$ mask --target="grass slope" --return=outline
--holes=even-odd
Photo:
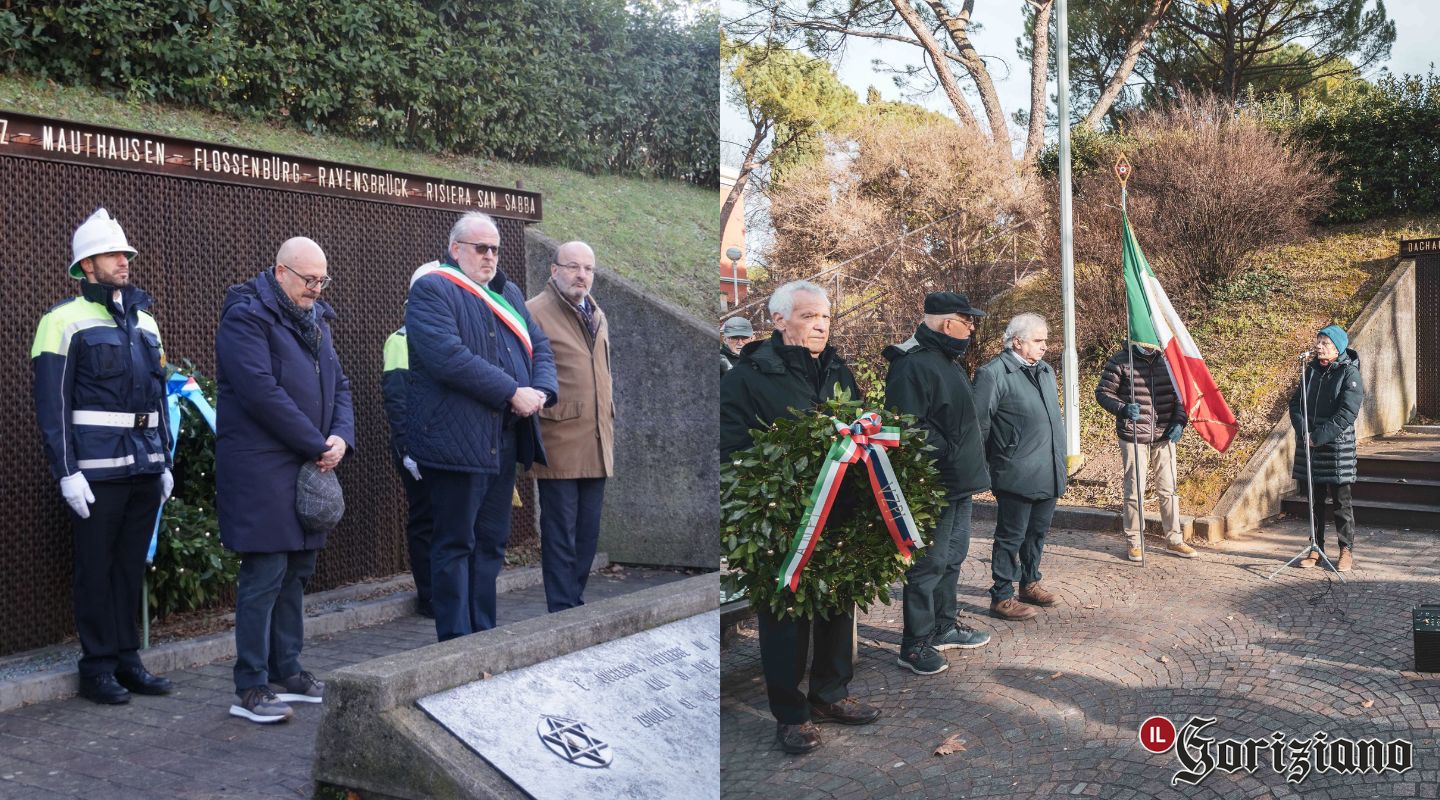
[[[1285,411],[1298,379],[1295,356],[1311,347],[1316,330],[1333,321],[1349,327],[1398,262],[1398,239],[1440,235],[1440,215],[1421,218],[1388,219],[1322,229],[1309,241],[1265,250],[1250,258],[1243,273],[1220,294],[1212,311],[1178,308],[1225,397],[1240,423],[1240,433],[1225,455],[1214,452],[1189,430],[1180,443],[1178,457],[1179,489],[1183,514],[1202,514],[1210,510]],[[1120,507],[1123,478],[1112,418],[1093,400],[1103,360],[1080,364],[1079,384],[1082,451],[1087,462],[1073,480],[1062,503]],[[996,322],[988,330],[991,341],[982,342],[987,352],[995,352],[1006,320],[1015,313],[1035,309],[1052,321],[1050,362],[1058,364],[1061,346],[1059,276],[1046,274],[1023,284],[991,310]],[[1123,320],[1116,320],[1117,336],[1123,336]]]
[[[525,189],[544,195],[545,220],[537,227],[556,240],[582,239],[592,244],[601,263],[706,320],[715,315],[716,273],[715,246],[718,236],[717,193],[679,182],[585,174],[561,168],[525,165],[472,157],[406,151],[331,135],[311,135],[282,124],[232,118],[207,112],[160,105],[125,102],[90,88],[56,86],[53,82],[15,75],[0,75],[0,107],[20,112],[149,131],[180,137],[454,179],[508,186],[522,180]]]

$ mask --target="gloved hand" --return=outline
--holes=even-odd
[[[162,503],[168,500],[172,495],[174,484],[174,479],[171,470],[167,468],[162,472],[160,480],[162,491]]]
[[[1141,409],[1138,403],[1130,403],[1124,406],[1123,412],[1128,419],[1137,422],[1141,419]]]
[[[1182,424],[1172,424],[1165,430],[1165,438],[1172,442],[1178,442],[1182,436],[1185,426]]]
[[[416,463],[407,453],[402,460],[402,464],[407,471],[411,474],[417,482],[423,479]]]
[[[80,518],[87,519],[90,515],[89,503],[95,503],[95,498],[83,473],[77,472],[60,479],[60,491],[65,500]]]

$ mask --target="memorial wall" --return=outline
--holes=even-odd
[[[207,374],[214,375],[214,334],[225,290],[271,266],[279,243],[294,235],[309,236],[325,250],[334,282],[323,297],[339,315],[333,326],[337,351],[351,383],[357,427],[357,448],[338,470],[346,492],[347,514],[320,557],[311,591],[406,570],[403,491],[391,465],[380,388],[383,342],[401,324],[408,277],[417,266],[442,255],[449,228],[460,213],[474,209],[494,215],[502,233],[501,269],[525,289],[524,227],[542,217],[542,198],[535,193],[15,113],[0,112],[0,268],[10,283],[0,314],[0,398],[13,423],[0,441],[0,582],[8,596],[0,624],[0,655],[59,641],[72,633],[72,534],[66,510],[45,463],[35,418],[29,354],[37,322],[47,309],[78,290],[67,274],[73,230],[101,205],[122,224],[139,256],[133,261],[132,281],[155,297],[154,313],[171,363],[190,361]],[[511,544],[535,539],[534,499],[523,486],[525,508],[516,509]]]

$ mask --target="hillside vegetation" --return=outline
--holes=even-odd
[[[1178,466],[1182,513],[1199,515],[1210,510],[1284,412],[1298,379],[1295,356],[1311,347],[1316,330],[1334,321],[1348,328],[1398,263],[1398,239],[1440,235],[1440,215],[1379,220],[1321,229],[1307,242],[1265,249],[1247,259],[1235,279],[1216,295],[1211,310],[1176,305],[1241,426],[1239,436],[1224,455],[1216,453],[1189,430],[1179,445]],[[1112,417],[1097,405],[1093,396],[1104,358],[1080,365],[1079,394],[1082,450],[1087,459],[1062,501],[1073,505],[1120,506],[1122,474]],[[1022,311],[1037,310],[1051,320],[1051,351],[1046,360],[1058,366],[1062,339],[1058,273],[1050,271],[1030,279],[993,306],[980,343],[983,354],[997,353],[1006,319]],[[1113,321],[1116,350],[1124,335],[1124,318]],[[1368,391],[1384,391],[1385,387],[1368,387]]]
[[[543,194],[545,220],[536,227],[556,240],[583,239],[593,244],[601,264],[703,318],[713,317],[716,273],[717,199],[714,191],[678,181],[593,175],[557,167],[533,166],[467,156],[449,156],[407,151],[332,135],[308,135],[293,128],[150,103],[125,103],[93,89],[62,87],[48,81],[13,75],[0,75],[0,108],[39,115],[135,129],[238,146],[502,186],[523,182],[525,189]]]

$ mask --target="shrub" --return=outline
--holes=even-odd
[[[180,405],[181,423],[172,472],[175,479],[174,493],[164,508],[155,559],[149,573],[151,610],[157,618],[173,613],[214,607],[231,601],[240,558],[221,546],[217,513],[215,508],[214,435],[201,415],[189,403],[182,401]],[[186,370],[197,382],[212,405],[216,401],[214,380],[200,374],[187,359]]]
[[[66,83],[88,83],[135,100],[157,99],[229,113],[285,121],[309,131],[331,131],[396,145],[689,181],[718,187],[719,58],[716,15],[708,11],[685,23],[663,3],[627,5],[623,0],[497,0],[485,3],[416,2],[412,0],[319,0],[302,4],[275,0],[215,0],[201,4],[167,0],[86,0],[64,3],[17,0],[0,9],[0,69],[31,73]]]
[[[1319,150],[1333,155],[1336,199],[1326,220],[1334,223],[1356,222],[1388,215],[1440,212],[1440,140],[1435,135],[1440,129],[1440,79],[1433,72],[1423,76],[1384,77],[1373,85],[1360,82],[1349,84],[1332,96],[1295,101],[1285,94],[1250,103],[1249,110],[1272,128],[1289,134]]]
[[[1325,211],[1332,192],[1324,157],[1216,98],[1188,96],[1164,108],[1131,115],[1123,133],[1104,137],[1105,167],[1076,178],[1074,210],[1077,312],[1091,321],[1124,318],[1123,288],[1120,281],[1120,188],[1109,167],[1122,151],[1135,167],[1129,182],[1129,217],[1147,256],[1176,305],[1212,302],[1214,295],[1245,270],[1247,256],[1260,249],[1306,236],[1313,221]],[[1078,347],[1097,357],[1116,343],[1107,331],[1081,331]]]

